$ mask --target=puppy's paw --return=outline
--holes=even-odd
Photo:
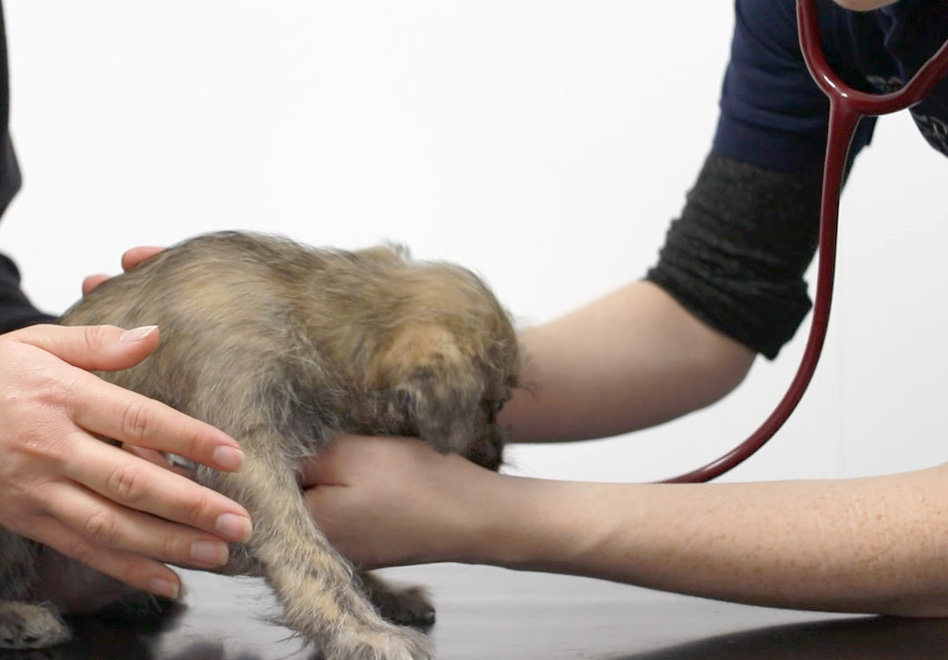
[[[13,649],[41,649],[64,643],[72,639],[72,634],[67,624],[51,609],[35,604],[19,602],[2,602],[0,606],[0,648]]]
[[[371,630],[358,633],[346,632],[336,636],[329,647],[324,650],[323,659],[328,660],[436,660],[431,642],[424,634],[410,628],[388,626],[381,630]]]
[[[387,620],[398,625],[409,626],[425,631],[429,630],[435,623],[436,613],[425,589],[418,587],[411,587],[397,588],[393,587],[389,590],[374,591],[371,595],[372,602],[381,616]]]

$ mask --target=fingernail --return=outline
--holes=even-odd
[[[224,565],[228,559],[228,546],[224,543],[213,541],[197,541],[192,544],[190,551],[191,559],[197,563],[214,566]]]
[[[149,582],[149,590],[154,594],[173,599],[178,599],[180,592],[180,586],[175,582],[162,578],[152,578]]]
[[[232,446],[222,445],[215,449],[212,456],[213,461],[220,467],[227,470],[236,470],[240,468],[244,459],[244,453],[240,450]]]
[[[141,341],[157,329],[158,326],[154,325],[144,326],[133,329],[127,330],[120,335],[120,342],[134,342]]]
[[[215,524],[215,529],[225,538],[229,540],[240,542],[246,541],[250,537],[252,530],[252,525],[250,520],[246,517],[231,513],[224,513],[217,517]]]

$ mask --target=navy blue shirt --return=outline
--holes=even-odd
[[[722,90],[720,119],[714,142],[715,152],[735,160],[774,170],[804,170],[820,166],[824,154],[827,128],[828,101],[812,80],[800,53],[794,0],[737,0],[732,52]],[[943,0],[906,0],[869,12],[855,12],[841,8],[830,0],[818,0],[823,48],[830,64],[849,85],[862,91],[881,92],[901,87],[948,37],[948,4]],[[910,110],[928,143],[948,156],[948,81],[942,81],[925,100]],[[854,155],[870,142],[876,119],[868,118],[861,122],[852,146]]]
[[[821,174],[826,142],[829,102],[811,78],[800,51],[794,0],[735,0],[736,16],[731,57],[722,89],[719,120],[713,151],[706,161],[681,216],[671,224],[657,264],[648,271],[647,278],[664,289],[697,318],[769,358],[774,358],[812,308],[804,275],[817,247]],[[869,92],[885,92],[902,86],[948,37],[948,2],[944,0],[906,0],[866,13],[842,9],[830,0],[817,0],[823,45],[831,67],[852,87]],[[948,154],[948,82],[942,82],[912,112],[922,133],[935,148]],[[853,156],[870,142],[876,118],[862,120],[854,137]]]

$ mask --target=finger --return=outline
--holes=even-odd
[[[161,453],[154,450],[144,449],[137,447],[133,445],[123,444],[122,449],[127,452],[148,461],[165,469],[169,470],[186,477],[190,478],[190,472],[183,467],[175,466]]]
[[[87,295],[102,283],[110,278],[110,275],[100,274],[94,274],[96,275],[91,275],[85,278],[82,283],[82,291],[83,295]]]
[[[162,247],[142,246],[127,250],[122,257],[122,264],[123,270],[127,271],[133,269],[152,256],[164,250]],[[83,279],[82,286],[82,291],[83,295],[87,295],[97,287],[110,278],[110,276],[105,274],[94,274]]]
[[[109,383],[91,374],[82,374],[82,378],[75,379],[72,384],[81,395],[82,405],[73,405],[71,412],[72,419],[80,427],[96,435],[142,448],[176,454],[220,470],[233,471],[239,470],[245,457],[235,440],[215,427],[190,417],[162,403]]]
[[[301,460],[298,466],[299,480],[304,487],[313,486],[346,486],[359,479],[371,465],[385,465],[391,461],[402,460],[407,456],[409,451],[413,454],[419,451],[434,451],[425,442],[412,438],[402,438],[382,436],[365,436],[351,435],[336,437],[328,447],[319,454],[307,457]]]
[[[68,383],[72,396],[69,402],[73,421],[94,434],[149,449],[174,453],[221,470],[235,471],[242,465],[243,455],[236,441],[212,426],[191,418],[161,403],[111,384],[91,374],[77,371]],[[122,369],[136,364],[154,349],[158,340],[157,328],[150,326],[127,331],[111,326],[91,326],[63,327],[48,325],[36,326],[11,334],[19,341],[33,345],[83,369]]]
[[[127,271],[133,269],[152,256],[166,249],[162,247],[152,246],[140,246],[129,250],[124,253],[121,261],[123,269]]]
[[[111,371],[129,368],[140,362],[158,346],[159,333],[155,325],[129,330],[109,325],[79,326],[36,325],[11,333],[7,336],[45,351],[76,367],[87,370]]]
[[[298,481],[303,488],[325,484],[329,480],[327,477],[327,471],[321,467],[321,457],[311,456],[300,461],[297,471]]]
[[[358,443],[358,438],[351,436],[344,436],[334,439],[328,447],[319,454],[306,457],[301,460],[298,465],[298,480],[303,488],[332,485],[345,486],[347,481],[344,475],[344,468],[346,464],[346,455],[354,443]]]
[[[82,444],[83,450],[76,453],[64,467],[65,476],[108,499],[129,508],[214,534],[228,541],[243,542],[249,538],[252,528],[249,514],[243,507],[219,493],[145,460],[139,459],[116,447],[97,441]]]
[[[121,448],[127,452],[161,467],[168,469],[172,468],[171,463],[167,460],[163,454],[154,450],[140,448],[133,445],[123,444]]]
[[[49,516],[42,516],[34,527],[35,532],[34,539],[50,547],[62,554],[132,587],[170,598],[178,598],[181,586],[180,580],[176,573],[160,562],[141,556],[114,550],[107,547],[95,545],[59,521]]]
[[[126,508],[120,507],[100,496],[74,484],[59,483],[47,486],[45,512],[57,519],[92,544],[179,565],[205,569],[218,567],[226,563],[228,558],[228,545],[219,538]]]

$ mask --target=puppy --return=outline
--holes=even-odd
[[[244,505],[254,520],[254,534],[246,544],[233,544],[225,573],[266,577],[283,609],[281,622],[317,646],[327,660],[429,660],[434,657],[427,637],[417,630],[433,623],[433,609],[420,588],[398,589],[353,568],[330,546],[307,512],[296,476],[299,459],[323,451],[334,436],[348,433],[421,437],[439,451],[456,453],[494,471],[501,465],[503,442],[496,416],[518,382],[521,358],[511,319],[482,281],[465,269],[450,264],[413,261],[403,250],[383,246],[355,252],[311,248],[274,236],[231,232],[200,236],[163,251],[130,272],[107,281],[63,315],[63,325],[113,324],[126,328],[157,324],[162,331],[160,347],[138,367],[100,376],[216,426],[238,440],[247,457],[239,473],[221,473],[180,458],[196,480]],[[139,604],[149,599],[44,547],[0,529],[0,648],[39,648],[68,640],[69,629],[57,615],[62,591],[80,586],[85,593],[109,593],[103,600]],[[111,603],[89,602],[89,610]]]

